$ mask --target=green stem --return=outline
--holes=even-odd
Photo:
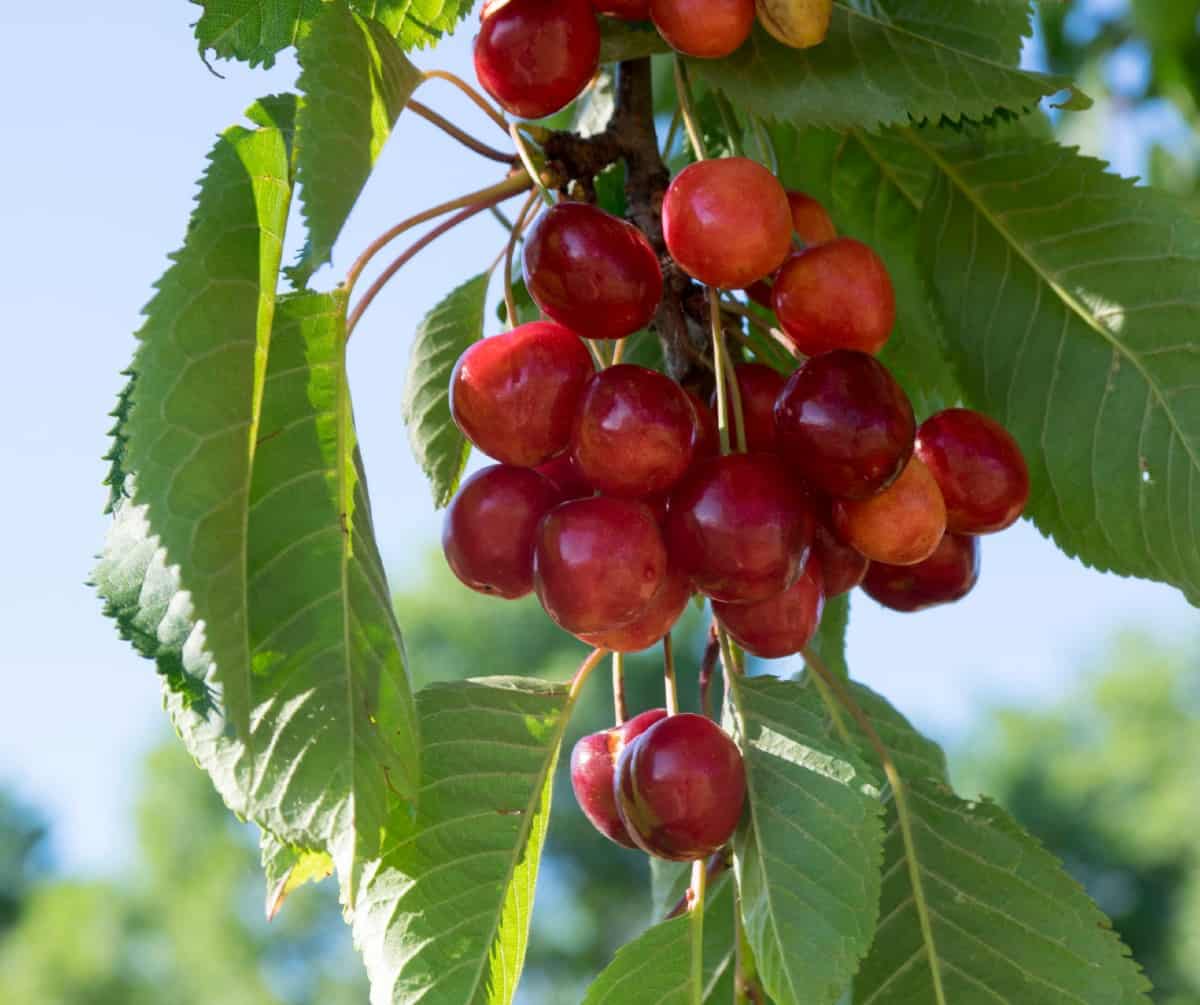
[[[679,703],[677,682],[672,642],[670,632],[663,638],[664,678],[664,688],[666,709],[669,715],[675,715],[679,713]]]
[[[727,379],[727,372],[723,362],[723,331],[720,319],[720,306],[718,290],[709,286],[710,326],[712,339],[713,363],[716,385],[716,399],[720,451],[723,456],[729,454],[731,449],[730,442]]]
[[[624,654],[614,651],[612,655],[612,685],[614,709],[614,725],[620,725],[628,718],[624,684]]]
[[[697,160],[705,160],[707,156],[703,139],[694,110],[686,68],[680,56],[676,55],[674,62],[674,75],[679,106],[687,133]]]
[[[691,973],[691,997],[692,1005],[703,1005],[704,993],[703,946],[704,930],[704,917],[708,872],[707,863],[701,858],[692,863],[692,877],[690,891]]]
[[[512,280],[513,262],[515,247],[527,224],[529,215],[538,195],[536,191],[531,193],[519,212],[511,230],[504,254],[503,293],[506,310],[508,327],[511,331],[517,325],[517,313]]]

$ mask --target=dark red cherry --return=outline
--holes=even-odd
[[[769,454],[735,454],[700,462],[672,494],[665,530],[672,560],[690,578],[697,589],[714,599],[732,603],[747,603],[763,600],[784,591],[795,582],[807,558],[813,535],[813,518],[804,494],[779,459]]]
[[[650,0],[592,0],[593,5],[598,13],[629,21],[641,21],[648,20],[650,16]]]
[[[633,225],[589,204],[563,201],[541,215],[526,241],[522,252],[525,283],[533,300],[547,316],[592,339],[620,339],[646,326],[653,317],[662,295],[663,280],[658,258],[645,236]]]
[[[735,369],[740,395],[748,452],[775,452],[776,440],[774,409],[775,403],[785,383],[785,378],[772,368],[761,363],[739,364]]]
[[[594,490],[578,469],[568,451],[564,452],[537,466],[535,470],[554,485],[559,492],[560,501],[587,497],[594,494]]]
[[[655,26],[666,41],[677,51],[696,58],[723,58],[739,48],[749,35],[755,20],[755,0],[650,0],[650,14]]]
[[[744,291],[748,297],[756,303],[768,310],[773,310],[773,302],[772,300],[773,292],[771,284],[765,280],[758,280],[747,287]]]
[[[559,493],[551,483],[533,470],[495,464],[478,472],[465,481],[446,511],[442,537],[443,549],[450,568],[465,585],[479,592],[512,599],[528,594],[533,589],[533,553],[536,528],[543,516],[561,501]]]
[[[643,613],[667,578],[667,554],[659,527],[649,508],[640,502],[606,497],[571,500],[548,512],[537,529],[534,552],[534,588],[546,612],[561,627],[574,634],[608,631],[629,623]]]
[[[628,624],[604,632],[584,633],[578,637],[590,645],[619,652],[638,652],[656,644],[671,630],[686,608],[692,594],[690,581],[681,573],[673,569],[668,571],[666,581],[644,611]]]
[[[686,273],[708,285],[725,288],[743,288],[772,273],[779,266],[791,247],[792,223],[786,194],[773,173],[757,163],[741,156],[700,161],[683,169],[672,181],[664,197],[662,216],[665,242],[672,257]]]
[[[862,582],[870,564],[869,560],[837,535],[832,526],[819,519],[816,525],[813,548],[813,553],[820,565],[825,599],[829,599],[848,592]]]
[[[837,236],[837,231],[828,213],[820,202],[805,193],[795,190],[788,190],[787,195],[795,233],[805,245],[812,246],[835,240]]]
[[[595,371],[589,352],[577,334],[555,323],[540,321],[521,325],[511,331],[476,342],[462,354],[451,376],[450,406],[453,417],[465,435],[484,453],[504,463],[526,467],[536,467],[567,447],[575,412],[585,384]]]
[[[946,529],[946,509],[936,482],[920,458],[913,456],[898,479],[882,492],[864,500],[834,500],[833,505],[834,526],[838,535],[871,560],[894,565],[913,565],[929,557],[941,541]]]
[[[788,590],[766,600],[749,604],[725,604],[713,601],[713,613],[734,640],[751,654],[762,658],[778,658],[798,653],[808,644],[819,625],[824,603],[822,572],[816,556],[810,556],[801,576]]]
[[[610,840],[629,848],[636,847],[620,819],[615,802],[615,765],[617,759],[626,746],[653,725],[667,716],[667,710],[659,708],[646,711],[611,729],[582,737],[573,748],[570,769],[571,782],[578,804],[591,823]]]
[[[881,490],[897,477],[912,453],[916,425],[911,406],[903,390],[881,363],[865,353],[839,350],[810,358],[789,378],[775,405],[777,449],[811,487],[833,497],[863,499]]]
[[[535,119],[549,115],[568,105],[584,88],[598,69],[600,33],[590,0],[492,0],[485,7],[474,49],[474,65],[480,84],[507,111],[522,118]]]
[[[693,392],[685,389],[688,397],[694,409],[697,421],[697,435],[694,456],[698,458],[714,456],[720,453],[720,445],[718,419],[714,411]]]
[[[815,355],[837,349],[851,349],[875,355],[887,341],[895,322],[895,297],[890,278],[882,261],[868,246],[850,238],[839,238],[823,244],[811,246],[790,256],[774,280],[772,305],[784,332],[801,353]]]
[[[1027,502],[1030,490],[1029,473],[1019,446],[1005,428],[988,416],[968,409],[954,408],[937,413],[923,423],[917,433],[916,452],[935,477],[946,503],[948,527],[952,532],[974,534],[989,533],[1005,529],[1019,518]]]
[[[978,538],[971,535],[947,533],[931,556],[916,565],[898,566],[872,562],[862,590],[882,605],[898,611],[911,612],[957,601],[971,591],[978,579],[980,558]]]
[[[679,861],[699,860],[715,852],[730,839],[740,819],[745,799],[745,774],[742,756],[734,742],[711,719],[686,712],[661,719],[626,746],[618,758],[615,783],[618,814],[632,840],[648,854]]]
[[[687,472],[693,457],[697,429],[695,412],[683,389],[664,374],[631,364],[619,364],[596,373],[587,384],[578,407],[571,434],[570,452],[580,472],[597,490],[610,495],[637,497],[666,492]]]

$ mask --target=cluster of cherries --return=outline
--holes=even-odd
[[[475,70],[480,83],[502,107],[521,118],[536,119],[555,113],[576,98],[598,72],[601,39],[597,13],[628,21],[652,20],[659,33],[675,50],[696,58],[723,58],[738,48],[749,35],[755,20],[755,0],[488,0],[481,9],[481,28],[474,47]]]
[[[787,193],[771,173],[751,160],[733,157],[694,163],[676,175],[664,196],[662,218],[666,249],[679,268],[713,288],[737,290],[771,305],[783,335],[804,360],[789,378],[757,362],[737,365],[728,389],[746,451],[721,453],[713,408],[660,372],[627,363],[596,369],[583,339],[617,341],[651,323],[664,281],[656,252],[638,229],[592,205],[563,201],[541,215],[526,241],[523,263],[526,288],[546,318],[475,343],[459,358],[450,383],[451,414],[469,440],[498,462],[468,478],[448,509],[442,543],[450,566],[465,585],[512,599],[534,591],[553,621],[590,645],[618,651],[639,651],[666,636],[695,591],[710,599],[716,619],[744,650],[768,659],[802,651],[819,625],[824,600],[859,586],[884,605],[906,612],[959,599],[974,585],[978,572],[978,535],[1001,530],[1018,519],[1029,493],[1028,471],[1014,439],[992,419],[968,409],[945,409],[917,427],[907,395],[875,356],[889,338],[896,310],[888,272],[870,247],[837,235],[823,207],[802,193]],[[669,858],[695,858],[728,840],[745,790],[736,748],[718,726],[703,717],[651,712],[581,742],[572,769],[581,805],[604,834]]]

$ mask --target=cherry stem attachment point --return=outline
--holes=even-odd
[[[511,165],[516,162],[518,156],[497,149],[479,140],[447,119],[431,108],[414,100],[410,100],[406,108],[428,121],[469,149],[480,155],[499,162]]]
[[[614,651],[612,655],[612,685],[614,709],[614,725],[618,726],[625,722],[628,717],[624,683],[624,654]]]
[[[504,132],[508,133],[508,123],[502,114],[475,88],[458,76],[448,71],[442,70],[431,70],[423,73],[422,78],[423,82],[433,79],[439,79],[449,82],[459,89],[469,98]]]
[[[685,128],[697,160],[706,160],[707,154],[695,112],[686,68],[680,56],[676,55],[674,62],[674,78],[679,106]]]
[[[504,252],[503,292],[509,331],[516,326],[518,317],[513,288],[513,262],[515,247],[525,229],[530,212],[538,197],[537,191],[531,193],[519,212],[513,225]]]
[[[664,681],[665,703],[668,715],[676,715],[680,712],[676,672],[671,634],[669,633],[663,637]]]
[[[710,856],[707,863],[706,887],[711,887],[732,865],[732,851],[727,845]],[[664,921],[679,917],[687,913],[692,901],[691,886],[664,917]]]

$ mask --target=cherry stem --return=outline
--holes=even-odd
[[[739,452],[747,453],[747,444],[744,413],[740,391],[740,386],[736,378],[736,371],[722,339],[722,363],[727,375],[727,387],[732,407],[732,414],[736,421],[735,426],[737,437],[737,447]]]
[[[838,675],[831,672],[816,652],[806,647],[801,653],[818,684],[818,689],[839,733],[848,746],[856,746],[855,739],[839,715],[830,693],[850,714],[876,753],[892,793],[906,858],[910,882],[923,940],[927,948],[935,1001],[942,1003],[947,1001],[943,987],[940,969],[934,962],[937,956],[929,909],[917,856],[906,787],[887,748],[872,723]]]
[[[749,323],[769,337],[793,359],[802,358],[796,349],[782,334],[776,327],[770,325],[757,315],[749,308],[732,299],[724,299],[721,303],[722,310],[746,319]]]
[[[669,633],[663,637],[664,677],[665,702],[668,715],[677,715],[680,711],[676,673],[671,634]]]
[[[434,79],[445,80],[458,88],[465,94],[504,132],[508,133],[508,123],[500,112],[477,90],[461,78],[451,72],[443,70],[431,70],[423,73],[423,81]]]
[[[625,722],[628,717],[624,683],[624,654],[614,651],[612,655],[612,685],[614,708],[614,724],[618,726]]]
[[[707,885],[710,886],[732,867],[732,854],[730,849],[727,845],[709,857],[707,864]],[[664,917],[664,921],[679,917],[687,913],[692,899],[690,887]]]
[[[718,111],[729,141],[732,152],[737,156],[744,156],[744,151],[739,134],[740,130],[736,128],[736,117],[727,99],[723,95],[717,94],[716,101]]]
[[[703,859],[697,859],[692,866],[692,878],[689,893],[690,907],[691,961],[691,978],[692,992],[691,997],[693,1005],[703,1005],[704,997],[703,944],[704,918],[705,903],[708,875],[708,869]]]
[[[706,160],[707,154],[702,135],[695,114],[687,71],[681,57],[677,55],[674,60],[674,78],[679,106],[685,128],[697,160]]]
[[[727,679],[732,675],[743,673],[743,668],[738,658],[736,650],[726,631],[718,622],[714,621],[720,649],[722,667]]]
[[[698,685],[700,702],[702,713],[709,718],[714,718],[711,699],[711,683],[720,651],[720,644],[717,632],[717,625],[715,618],[710,628],[708,639],[701,663],[698,678]]]
[[[569,687],[569,698],[572,702],[578,695],[592,672],[610,651],[603,648],[596,648],[586,657],[572,678]]]
[[[479,140],[447,119],[431,108],[414,100],[410,100],[406,108],[428,121],[469,149],[487,158],[511,165],[517,160],[516,155],[503,152]]]
[[[589,351],[598,370],[603,370],[608,366],[608,362],[604,359],[603,355],[594,340],[585,337],[583,340]]]
[[[534,181],[543,198],[550,207],[555,203],[552,195],[542,180],[526,138],[515,122],[509,125],[508,131],[516,147],[519,158],[527,173]]]
[[[718,290],[710,286],[708,290],[713,353],[713,366],[716,382],[719,439],[722,456],[731,453],[730,430],[730,404],[736,421],[736,441],[739,452],[746,452],[745,425],[741,402],[740,389],[735,378],[732,364],[725,350],[724,331],[721,319],[721,307]]]
[[[616,341],[613,349],[610,366],[614,366],[618,365],[623,357],[625,344],[629,336],[627,336]]]
[[[515,247],[525,229],[530,212],[537,199],[538,195],[536,191],[531,193],[519,212],[511,229],[504,253],[504,288],[503,292],[509,331],[517,325],[517,311],[513,289],[513,280],[512,276]]]
[[[396,224],[373,241],[350,267],[343,285],[348,297],[368,263],[389,243],[412,228],[437,217],[461,208],[479,206],[486,209],[498,204],[510,197],[526,190],[532,185],[532,179],[520,173],[511,175],[499,183],[461,196],[425,210]]]

